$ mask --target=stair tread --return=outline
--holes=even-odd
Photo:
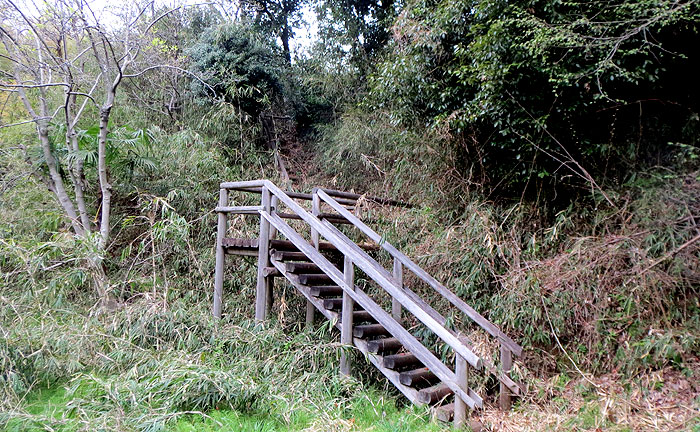
[[[373,340],[368,342],[368,350],[374,354],[378,354],[388,352],[398,351],[403,346],[399,340],[391,337]]]
[[[409,352],[386,355],[383,358],[383,363],[387,368],[394,369],[399,369],[409,367],[415,367],[422,364],[415,355]]]
[[[453,391],[445,384],[441,382],[435,385],[418,391],[418,399],[423,403],[429,404],[433,404],[453,394]]]
[[[389,335],[389,332],[380,324],[368,324],[364,325],[358,325],[353,328],[353,334],[355,337],[362,338],[377,336]]]
[[[401,372],[399,380],[403,385],[414,386],[419,386],[423,387],[433,385],[440,380],[426,367],[423,367],[415,369]]]

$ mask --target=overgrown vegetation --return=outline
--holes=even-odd
[[[416,205],[412,209],[380,208],[364,202],[356,211],[371,220],[376,229],[526,348],[514,371],[530,388],[508,416],[489,407],[478,417],[492,430],[697,430],[700,363],[700,172],[698,144],[698,84],[694,76],[699,12],[695,1],[600,2],[419,0],[404,2],[325,0],[314,10],[320,34],[303,49],[294,48],[302,20],[313,16],[307,1],[240,2],[170,7],[147,1],[96,11],[81,0],[57,0],[36,7],[5,1],[0,4],[0,294],[0,429],[19,430],[440,430],[424,409],[406,407],[372,368],[360,361],[352,380],[341,379],[336,370],[341,347],[329,325],[303,330],[304,302],[290,289],[278,290],[273,321],[264,329],[253,327],[254,263],[241,257],[227,269],[224,319],[210,319],[218,183],[267,177],[301,191],[320,185],[407,200]],[[455,324],[470,329],[462,318],[409,277],[406,282]],[[235,218],[229,235],[243,237],[255,233],[257,220]],[[495,347],[475,331],[471,336],[484,356],[496,355]],[[472,380],[487,400],[497,390],[495,381]],[[236,204],[254,206],[256,197],[240,196]]]

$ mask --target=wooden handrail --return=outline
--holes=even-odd
[[[480,314],[455,294],[439,282],[404,254],[384,239],[382,237],[349,211],[339,204],[334,198],[330,196],[322,190],[318,190],[319,197],[328,204],[343,217],[349,221],[372,240],[376,242],[393,257],[400,261],[404,266],[425,282],[471,319],[515,354],[519,356],[522,354],[522,347],[510,338],[495,325]]]
[[[472,408],[479,407],[480,403],[471,397],[460,386],[454,373],[402,326],[398,323],[370,297],[357,287],[347,285],[343,274],[318,251],[278,216],[260,210],[261,217],[265,219],[289,240],[321,269],[357,303],[366,310],[382,325],[386,328],[457,395]],[[289,198],[279,194],[280,190],[271,184],[270,190],[282,201]],[[349,253],[353,262],[361,267],[367,264],[362,265]],[[324,227],[319,226],[319,232],[322,233],[326,231]],[[364,261],[362,257],[357,257],[359,261]],[[468,361],[468,357],[462,356]],[[300,208],[305,214],[307,212]],[[340,245],[335,245],[340,249]],[[458,354],[460,350],[455,350]]]
[[[387,277],[375,267],[382,267],[364,251],[352,249],[353,244],[342,240],[325,226],[321,220],[314,216],[290,198],[284,192],[271,182],[266,181],[266,187],[283,203],[323,236],[341,252],[352,259],[355,264],[359,267],[393,297],[397,299],[400,303],[430,330],[446,343],[457,353],[463,357],[476,369],[481,369],[482,365],[481,359],[469,349],[411,298],[401,289],[397,287],[392,277]]]

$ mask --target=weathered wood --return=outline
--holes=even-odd
[[[216,255],[215,272],[215,279],[213,301],[213,316],[217,318],[221,318],[222,312],[223,282],[225,265],[225,250],[223,244],[227,229],[227,217],[225,213],[219,213],[217,217],[218,218],[217,225]],[[219,206],[226,206],[228,203],[228,191],[225,189],[220,189]]]
[[[361,325],[357,326],[353,329],[353,335],[358,338],[363,338],[381,336],[389,336],[390,334],[386,328],[380,324],[369,324],[365,325]]]
[[[457,386],[453,372],[448,368],[432,353],[404,328],[399,324],[370,297],[360,289],[356,287],[351,288],[344,282],[342,274],[333,264],[310,245],[283,220],[275,215],[271,215],[265,212],[261,212],[262,217],[270,221],[283,235],[289,239],[340,286],[353,297],[353,300],[370,313],[381,324],[390,329],[390,333],[399,340],[408,350],[412,352],[443,381],[456,391],[463,399],[468,401],[471,408],[483,405],[472,398]],[[323,225],[316,219],[292,200],[284,197],[283,192],[271,183],[268,183],[274,194],[280,197],[280,201],[297,212],[304,215],[307,223],[314,224],[323,229]],[[344,247],[344,252],[349,249]]]
[[[268,266],[263,269],[263,275],[265,278],[272,277],[277,277],[282,276],[282,275],[276,267],[272,266]]]
[[[453,391],[444,383],[440,383],[434,386],[419,390],[418,393],[418,398],[422,403],[429,404],[434,404],[441,400],[442,400],[453,394]]]
[[[343,291],[342,287],[331,285],[324,286],[320,285],[318,286],[314,286],[310,287],[311,296],[312,295],[316,297],[331,296],[335,296],[342,295]]]
[[[316,250],[320,250],[320,236],[317,230],[312,227],[310,229],[311,242]],[[320,199],[316,193],[316,191],[314,188],[312,195],[312,214],[318,215],[320,211]],[[307,301],[307,321],[309,312],[310,302]],[[313,312],[311,312],[312,316],[311,318],[313,321]]]
[[[258,215],[259,211],[263,209],[261,206],[218,206],[214,209],[216,213],[226,213],[241,214]]]
[[[412,368],[418,367],[422,365],[422,364],[414,354],[406,352],[408,353],[402,353],[387,355],[383,358],[385,367],[392,369],[398,369],[411,367]]]
[[[286,262],[286,271],[291,273],[300,274],[304,273],[311,274],[319,274],[323,272],[314,264],[310,263]]]
[[[260,194],[262,190],[262,186],[272,184],[267,180],[255,180],[248,183],[259,182],[258,186],[240,186],[240,184],[248,182],[227,182],[221,183],[220,187],[225,189],[241,191],[241,192],[254,193]],[[313,197],[312,194],[287,191],[283,191],[287,196],[293,199],[297,199],[311,201]],[[351,199],[338,197],[337,201],[342,204],[347,205],[355,205],[357,199]]]
[[[395,338],[384,338],[373,340],[368,342],[368,347],[369,351],[375,354],[383,354],[387,352],[393,352],[399,350],[403,346],[399,340]]]
[[[403,288],[403,265],[398,259],[394,259],[393,266],[393,276],[398,285]],[[402,322],[402,309],[401,304],[396,298],[392,297],[392,315],[397,322]]]
[[[325,188],[320,189],[337,199],[338,198],[352,199],[357,200],[361,198],[361,197],[368,201],[369,201],[384,205],[389,205],[399,207],[411,208],[415,207],[412,204],[400,201],[364,195],[343,191]]]
[[[509,375],[508,374],[512,368],[512,353],[507,347],[502,344],[500,347],[500,353],[502,370],[505,375]],[[511,406],[511,396],[510,391],[506,385],[501,380],[500,386],[499,403],[500,409],[505,411],[510,410]]]
[[[458,383],[462,389],[468,392],[469,388],[468,383],[468,363],[460,356],[456,354],[455,363],[455,373]],[[461,428],[465,425],[468,413],[467,408],[467,404],[458,396],[456,395],[454,405],[454,428]]]
[[[306,255],[301,252],[297,252],[279,251],[273,248],[270,253],[271,258],[278,261],[300,261],[309,262],[310,260]]]
[[[374,319],[368,311],[360,310],[362,311],[354,311],[353,314],[353,323],[364,322],[372,322],[376,321]]]
[[[352,224],[344,218],[337,215],[331,214],[319,214],[317,217],[324,219],[328,219],[330,221],[334,223],[343,224]],[[303,219],[299,216],[292,213],[278,213],[278,217],[279,216],[284,219],[301,220]]]
[[[252,248],[257,249],[259,243],[258,239],[238,238],[225,238],[221,240],[224,247],[248,248]]]
[[[323,274],[300,274],[299,277],[300,282],[305,285],[321,285],[328,284],[333,281],[328,275],[321,273]]]
[[[360,268],[386,291],[395,298],[420,321],[454,350],[464,356],[476,369],[480,369],[482,365],[482,360],[460,341],[453,331],[446,328],[425,306],[424,302],[418,302],[401,287],[399,287],[391,275],[365,252],[359,248],[346,236],[330,223],[326,221],[321,223],[328,231],[324,236],[330,240],[334,239],[340,247],[344,248],[343,253],[350,254]]]
[[[424,386],[422,387],[433,385],[440,380],[426,367],[422,367],[417,369],[401,372],[400,377],[400,382],[405,385],[410,386]]]
[[[323,304],[325,309],[334,310],[340,310],[343,306],[343,302],[344,304],[343,298],[334,298],[330,299],[323,299]]]
[[[445,423],[449,423],[453,420],[454,412],[454,403],[448,403],[450,404],[445,404],[438,407],[434,409],[436,419]]]
[[[236,238],[224,238],[222,244],[226,247],[240,247],[258,249],[258,239]],[[292,252],[299,251],[290,241],[274,239],[269,241],[269,249],[278,252],[287,251]],[[337,248],[332,244],[328,242],[320,242],[318,250],[325,251],[331,251],[336,252]],[[362,242],[364,243],[358,243],[358,247],[365,250],[378,250],[379,246],[372,243]]]
[[[344,291],[342,301],[342,312],[341,343],[351,345],[353,340],[353,317],[354,301],[348,293]],[[354,287],[354,266],[350,258],[345,257],[344,262],[344,281],[347,286]],[[343,375],[350,376],[351,370],[350,359],[345,349],[341,353],[341,364],[340,368]]]
[[[266,278],[264,274],[265,268],[269,266],[269,248],[270,244],[269,235],[270,223],[266,218],[260,217],[260,225],[258,247],[258,269],[256,291],[255,321],[260,322],[266,319],[267,293],[267,289]],[[271,207],[271,202],[270,193],[267,188],[263,188],[261,201],[261,205],[269,212]]]
[[[271,198],[271,213],[276,213],[276,210],[279,205],[279,200],[277,196],[273,195]],[[277,230],[276,228],[271,226],[270,229],[269,238],[270,240],[274,240],[276,238],[277,234]]]
[[[306,326],[310,328],[313,327],[315,316],[315,311],[316,309],[311,301],[307,299],[306,307],[305,322]]]
[[[318,193],[319,197],[332,207],[336,211],[341,215],[350,221],[361,231],[397,259],[407,268],[428,284],[461,311],[490,334],[508,347],[515,355],[521,355],[522,351],[522,347],[506,335],[495,325],[489,321],[470,306],[455,294],[445,287],[405,255],[388,242],[358,218],[347,210],[335,200],[321,190]]]

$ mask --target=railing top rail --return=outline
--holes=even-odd
[[[371,196],[349,192],[326,188],[316,188],[313,190],[321,190],[332,196],[341,203],[347,204],[351,204],[362,198],[378,204],[398,207],[411,208],[412,204],[391,199]],[[261,193],[261,188],[265,181],[270,180],[252,180],[250,181],[224,182],[219,185],[221,189],[235,190],[252,193]],[[286,194],[292,198],[305,200],[309,201],[313,199],[313,194],[285,191]]]
[[[455,294],[443,285],[404,254],[388,242],[383,239],[382,237],[349,211],[342,206],[332,197],[322,190],[317,190],[319,197],[366,235],[372,240],[376,242],[393,257],[400,261],[402,264],[444,297],[451,303],[486,331],[498,340],[516,355],[520,356],[523,348],[504,333],[494,324],[480,314]]]
[[[373,263],[374,260],[363,251],[357,251],[349,244],[337,236],[322,223],[320,219],[310,213],[288,196],[285,192],[269,181],[265,181],[264,186],[292,211],[297,214],[307,223],[316,230],[340,251],[351,258],[355,264],[359,267],[402,305],[407,310],[415,316],[429,329],[439,337],[474,367],[479,370],[482,365],[481,359],[469,349],[447,329],[427,313],[401,289],[396,285],[395,281],[377,270]]]

